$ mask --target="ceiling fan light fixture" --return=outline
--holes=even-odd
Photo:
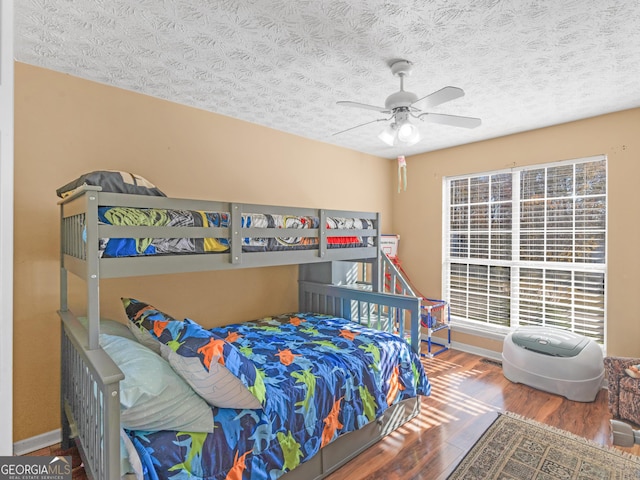
[[[378,136],[379,139],[389,146],[394,146],[397,142],[397,127],[395,122],[393,122],[384,129]]]
[[[417,126],[413,124],[407,120],[407,121],[400,125],[397,131],[397,138],[398,142],[411,146],[417,143],[421,140],[421,136]]]
[[[388,125],[377,137],[386,144],[391,147],[401,145],[411,146],[419,142],[422,137],[416,125],[412,124],[408,118],[404,118],[399,121],[395,121]]]

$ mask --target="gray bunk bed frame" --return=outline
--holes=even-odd
[[[419,354],[420,344],[420,299],[379,292],[380,216],[374,213],[259,205],[122,194],[102,192],[100,187],[85,186],[60,202],[60,309],[58,313],[61,319],[61,400],[62,448],[69,448],[73,439],[79,448],[88,478],[107,480],[120,479],[120,412],[119,383],[125,376],[99,344],[100,314],[100,279],[282,265],[300,264],[299,310],[339,316],[382,329],[399,331]],[[388,409],[382,417],[360,429],[337,438],[314,457],[283,476],[283,480],[306,480],[323,478],[419,413],[419,398],[406,400]],[[111,206],[197,210],[230,213],[230,227],[160,227],[103,225],[98,222],[98,206]],[[229,253],[184,254],[102,259],[98,251],[99,238],[227,238],[231,247]],[[242,212],[317,216],[320,220],[319,229],[242,228]],[[268,252],[242,252],[242,238],[253,236],[265,238],[314,236],[318,239],[318,249]],[[372,264],[372,291],[331,284],[331,265],[337,261],[365,262]],[[86,284],[87,330],[68,307],[68,272],[81,278]],[[375,230],[329,230],[324,228],[326,216],[367,218],[374,221]],[[328,249],[328,236],[372,236],[376,237],[375,246]],[[318,264],[318,270],[309,270],[309,264]]]

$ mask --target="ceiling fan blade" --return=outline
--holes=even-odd
[[[460,116],[432,113],[424,113],[419,116],[420,119],[429,122],[460,127],[467,128],[474,128],[481,125],[481,119],[477,118]]]
[[[332,134],[332,136],[335,136],[349,131],[366,125],[373,123],[384,121],[388,121],[390,119],[377,119],[361,124],[355,126]]]
[[[464,91],[457,87],[448,86],[439,90],[417,100],[412,105],[420,104],[423,109],[430,108],[441,104],[464,96]]]
[[[350,101],[338,101],[337,104],[340,105],[352,107],[361,108],[377,111],[381,113],[391,113],[391,110],[387,109],[384,107],[379,107],[362,103]]]

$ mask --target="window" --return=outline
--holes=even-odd
[[[606,157],[600,156],[566,162],[472,175],[446,178],[444,182],[445,211],[444,226],[444,293],[450,303],[452,322],[464,322],[498,331],[511,327],[530,325],[552,326],[585,335],[603,344],[605,332],[606,230],[607,208],[606,175]]]

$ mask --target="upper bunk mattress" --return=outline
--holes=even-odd
[[[105,206],[98,209],[99,221],[104,224],[122,226],[191,227],[230,227],[230,214],[226,212],[209,212],[194,210],[180,210],[149,208],[111,207]],[[230,248],[229,238],[102,238],[100,242],[100,252],[103,257],[124,257],[165,254],[188,253],[217,253],[228,252]],[[375,228],[372,220],[359,218],[326,217],[326,229],[372,230],[372,236],[327,236],[327,248],[349,248],[374,246]],[[242,228],[287,229],[318,229],[320,221],[318,217],[268,214],[258,213],[247,213],[242,215]],[[318,249],[318,238],[313,236],[287,237],[246,237],[242,238],[242,252],[255,252]]]

